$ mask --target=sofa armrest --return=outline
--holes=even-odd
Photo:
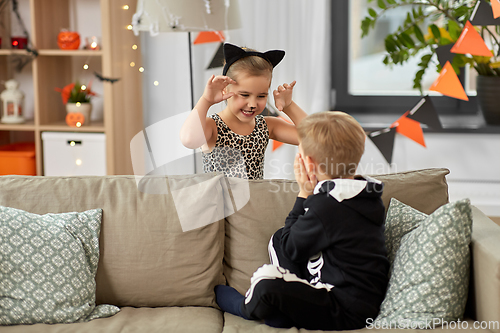
[[[493,332],[500,333],[500,232],[500,226],[496,224],[476,207],[472,207],[473,217],[473,221],[472,242],[471,247],[472,253],[471,290],[473,313],[476,320],[490,325],[489,329]]]

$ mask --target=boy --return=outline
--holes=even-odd
[[[264,265],[255,272],[251,280],[251,286],[244,297],[231,287],[218,285],[215,289],[217,302],[223,310],[247,319],[263,319],[269,326],[329,330],[341,330],[364,328],[367,318],[376,318],[387,287],[389,266],[384,243],[384,207],[381,200],[383,184],[375,179],[353,177],[364,150],[365,140],[364,130],[354,118],[343,112],[324,112],[307,116],[297,127],[299,142],[299,153],[296,157],[294,167],[295,177],[300,188],[296,203],[286,219],[285,226],[272,236],[269,246],[271,265]]]

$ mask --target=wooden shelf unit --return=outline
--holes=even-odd
[[[25,137],[33,137],[35,141],[37,174],[43,176],[43,154],[41,133],[45,131],[70,132],[85,132],[104,133],[106,137],[106,161],[108,174],[133,174],[129,147],[131,139],[143,129],[142,106],[142,74],[136,69],[129,66],[130,62],[141,63],[140,40],[126,27],[131,23],[136,4],[132,1],[116,0],[93,0],[99,2],[101,22],[100,50],[59,50],[57,43],[57,36],[61,29],[70,26],[70,0],[29,0],[29,6],[31,29],[30,36],[33,47],[39,55],[33,59],[31,66],[31,74],[33,86],[33,102],[34,106],[33,119],[29,119],[23,124],[0,124],[0,144],[11,143],[21,140]],[[65,122],[66,112],[60,97],[54,91],[55,86],[61,88],[79,79],[75,66],[79,66],[88,59],[92,59],[93,64],[97,63],[98,73],[105,77],[121,79],[115,83],[103,82],[102,100],[103,104],[103,119],[99,121],[92,121],[90,125],[77,128],[67,126]],[[14,70],[10,61],[12,56],[31,55],[25,50],[7,49],[5,39],[9,39],[11,32],[0,29],[0,36],[3,40],[0,52],[0,82],[14,77]],[[6,22],[10,22],[11,9],[8,5],[6,10],[0,14],[0,19]],[[75,0],[80,2],[85,6],[85,0]],[[131,45],[137,45],[138,49],[133,49]],[[123,9],[128,4],[128,10]]]

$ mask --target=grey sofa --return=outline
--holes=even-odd
[[[0,176],[0,205],[24,210],[38,214],[80,211],[96,208],[104,209],[100,238],[100,256],[96,279],[96,304],[112,304],[120,307],[121,311],[114,316],[80,323],[0,326],[0,333],[23,332],[232,332],[307,332],[293,328],[288,330],[273,329],[260,322],[245,320],[220,311],[215,302],[213,290],[215,285],[226,283],[244,294],[250,284],[250,277],[257,268],[268,262],[267,245],[270,236],[281,227],[294,202],[298,188],[295,182],[286,180],[234,181],[215,174],[164,177],[160,176],[138,179],[133,176],[77,177],[40,177]],[[469,331],[474,323],[483,323],[484,331],[499,332],[500,312],[500,228],[479,210],[473,207],[472,259],[470,292],[465,316]],[[448,201],[446,169],[429,169],[375,176],[386,184],[383,199],[386,206],[393,197],[425,213],[429,214]],[[452,330],[439,327],[440,332]],[[193,216],[201,217],[192,223]]]

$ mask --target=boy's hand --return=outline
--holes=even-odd
[[[294,81],[290,84],[286,84],[281,85],[275,90],[273,92],[275,103],[276,108],[280,111],[284,111],[286,113],[284,110],[287,107],[292,103],[292,97],[293,87],[295,86],[296,82],[297,81]]]
[[[300,154],[298,153],[295,158],[294,165],[294,169],[295,177],[300,189],[298,197],[306,198],[310,195],[312,195],[315,187],[318,182],[315,174],[308,174],[307,170],[305,166],[304,161]]]
[[[207,102],[211,104],[215,104],[227,99],[233,96],[235,94],[232,92],[228,93],[224,93],[224,89],[230,84],[234,84],[237,82],[232,79],[226,76],[218,76],[212,75],[208,81],[205,88],[204,92],[202,96]]]

